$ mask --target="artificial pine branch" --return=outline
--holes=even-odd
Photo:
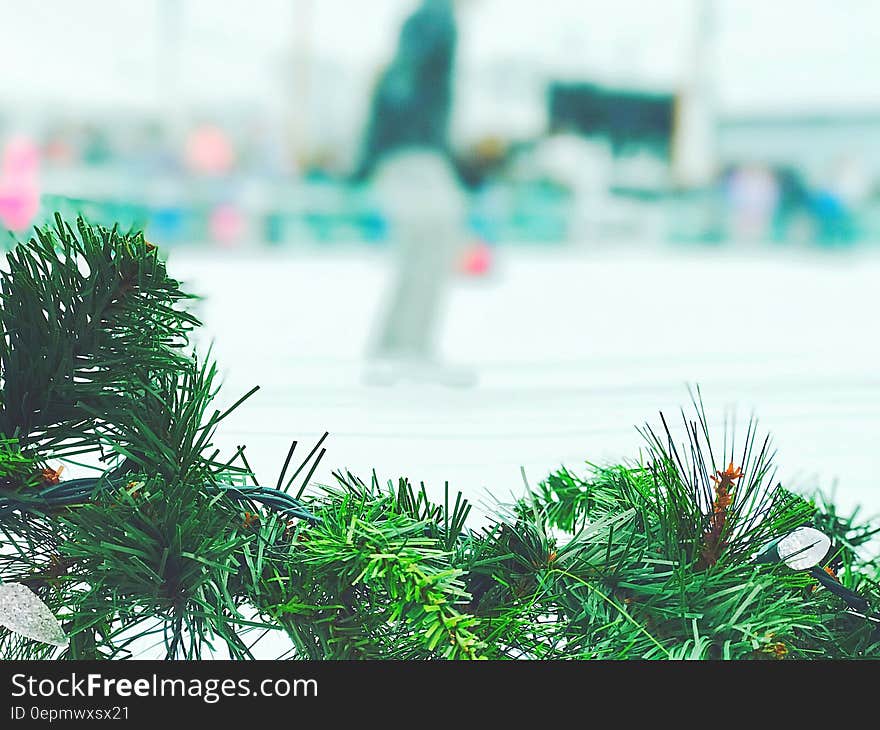
[[[178,282],[169,278],[155,248],[140,233],[126,234],[78,220],[76,232],[57,215],[54,228],[37,229],[36,237],[7,254],[8,269],[0,275],[0,425],[1,435],[17,440],[21,448],[57,449],[63,445],[89,443],[95,411],[101,413],[106,402],[116,396],[134,396],[154,375],[178,372],[185,357],[180,351],[197,319],[177,306],[191,296],[181,292]]]
[[[696,658],[751,659],[880,657],[880,642],[872,621],[848,611],[835,581],[880,606],[879,565],[867,552],[879,526],[838,513],[829,500],[809,501],[776,481],[772,445],[751,420],[739,450],[726,435],[717,449],[698,392],[693,400],[695,417],[684,416],[685,439],[678,443],[667,420],[641,429],[649,449],[643,461],[588,466],[583,476],[563,468],[477,529],[469,524],[469,503],[460,495],[433,502],[424,487],[335,472],[333,486],[311,485],[327,434],[295,465],[295,441],[272,488],[259,484],[241,448],[222,456],[212,443],[228,412],[214,409],[216,366],[190,352],[187,334],[199,322],[182,307],[188,298],[142,235],[77,222],[75,230],[58,218],[9,254],[0,285],[0,581],[22,583],[51,608],[70,640],[66,648],[52,647],[0,628],[0,658],[119,659],[158,651],[169,658],[254,657],[251,633],[264,632],[286,639],[285,657],[321,659],[663,659]],[[819,528],[832,539],[821,584],[810,574],[752,560],[760,548],[806,524]],[[78,454],[100,466],[97,476],[73,476],[59,463]]]

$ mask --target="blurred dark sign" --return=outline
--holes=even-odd
[[[551,130],[572,129],[587,135],[606,137],[616,154],[626,147],[649,147],[668,159],[673,131],[675,98],[673,94],[655,93],[609,88],[587,83],[556,82],[550,85],[548,91],[549,111]]]

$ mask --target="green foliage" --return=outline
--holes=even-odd
[[[58,547],[67,571],[55,581],[64,597],[64,608],[59,607],[58,618],[66,623],[75,648],[82,645],[84,636],[96,656],[116,657],[127,645],[113,627],[124,627],[136,638],[144,630],[161,631],[168,656],[200,657],[215,636],[220,638],[236,658],[248,655],[237,633],[239,621],[245,623],[237,609],[241,601],[230,594],[229,584],[238,572],[240,551],[251,536],[237,529],[242,519],[239,508],[221,495],[209,496],[204,491],[180,481],[167,482],[162,476],[145,476],[140,480],[132,480],[125,489],[104,491],[99,500],[72,511],[59,522],[67,538]]]
[[[22,453],[17,440],[13,439],[0,439],[0,488],[13,489],[22,486],[35,470],[36,464],[33,459]]]
[[[259,484],[241,449],[222,457],[212,442],[227,413],[214,409],[216,367],[188,349],[188,332],[199,322],[181,307],[187,298],[143,236],[78,222],[75,231],[59,218],[9,254],[0,285],[0,535],[0,580],[24,582],[52,609],[71,640],[60,650],[0,630],[0,658],[117,659],[158,652],[168,657],[253,657],[262,634],[284,640],[286,657],[316,659],[725,659],[880,657],[880,638],[873,622],[848,610],[843,600],[806,573],[751,560],[764,545],[801,525],[814,525],[833,539],[826,564],[844,585],[878,606],[880,571],[869,551],[878,526],[840,513],[821,495],[814,503],[784,488],[775,478],[772,446],[751,421],[738,448],[730,427],[716,445],[697,392],[692,419],[683,415],[684,439],[677,439],[666,419],[642,429],[648,447],[641,461],[557,471],[513,504],[503,505],[479,527],[471,524],[469,502],[447,488],[440,504],[405,480],[383,484],[336,472],[332,486],[311,485],[325,438],[294,465],[295,441],[273,488]],[[62,479],[57,464],[76,455],[99,467],[95,476]]]
[[[79,219],[76,232],[57,216],[55,227],[38,229],[36,237],[7,254],[7,270],[0,275],[0,420],[0,435],[18,439],[21,448],[57,449],[66,443],[92,444],[91,432],[95,415],[112,395],[131,395],[158,374],[177,372],[184,358],[179,351],[197,320],[176,305],[191,296],[182,293],[177,282],[169,278],[155,248],[145,242],[141,233],[123,234],[117,230],[90,226]]]
[[[460,570],[452,566],[451,555],[443,549],[442,540],[431,536],[443,520],[423,521],[412,516],[393,491],[363,490],[358,483],[355,489],[329,489],[310,506],[321,521],[311,527],[300,526],[281,539],[269,553],[252,589],[255,594],[265,582],[279,589],[257,599],[289,633],[301,655],[313,658],[412,658],[434,655],[445,658],[478,658],[481,642],[472,632],[475,620],[458,609],[466,599]],[[437,517],[439,512],[430,508],[429,517]]]

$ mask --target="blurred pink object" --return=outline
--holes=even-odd
[[[34,187],[29,189],[19,188],[11,189],[5,182],[0,182],[0,219],[5,227],[13,231],[20,232],[27,230],[31,225],[39,209],[40,196],[38,188]]]
[[[0,222],[9,229],[18,232],[26,230],[31,226],[39,209],[40,199],[39,171],[40,163],[40,154],[37,145],[25,136],[18,136],[10,139],[4,149],[0,166]]]
[[[493,253],[491,247],[483,242],[478,242],[466,249],[460,258],[458,268],[461,273],[472,276],[481,276],[486,274],[490,271],[493,261]]]
[[[235,154],[231,143],[225,132],[218,127],[211,125],[203,125],[194,130],[187,140],[185,153],[187,163],[191,170],[202,174],[213,175],[221,175],[230,171],[235,161]]]
[[[241,238],[245,228],[245,221],[243,215],[234,205],[226,203],[216,206],[211,212],[209,219],[209,228],[212,238],[223,245],[231,245]]]
[[[39,171],[40,154],[37,145],[27,137],[17,135],[9,140],[4,150],[1,171],[3,178],[9,176],[17,178],[36,177]]]

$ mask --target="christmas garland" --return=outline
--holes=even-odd
[[[184,308],[190,298],[168,274],[157,250],[138,233],[91,225],[81,219],[72,227],[59,217],[9,253],[0,286],[0,658],[118,659],[159,653],[170,658],[253,657],[270,640],[279,657],[319,659],[516,659],[847,658],[880,657],[877,626],[878,564],[865,550],[878,528],[838,514],[831,503],[794,494],[775,481],[771,443],[750,423],[737,451],[726,439],[715,445],[698,393],[692,417],[682,413],[686,437],[678,440],[665,420],[641,430],[648,446],[641,461],[556,472],[477,528],[469,523],[470,504],[460,495],[434,503],[424,487],[335,472],[332,486],[311,485],[326,436],[292,469],[297,443],[292,444],[274,487],[260,485],[241,448],[225,458],[211,444],[216,429],[230,411],[212,410],[216,369],[191,352],[188,335],[200,322]],[[66,479],[65,466],[93,473]]]

